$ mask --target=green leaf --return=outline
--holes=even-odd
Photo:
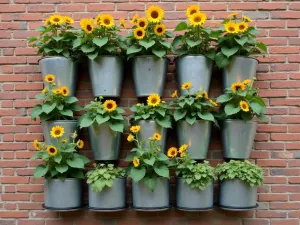
[[[54,160],[55,162],[60,163],[62,159],[62,155],[61,154],[57,154],[56,156],[55,154]]]
[[[227,103],[224,109],[227,116],[235,114],[239,112],[240,112],[241,109],[239,105],[234,105],[236,104],[229,103],[228,105]]]
[[[216,53],[215,51],[209,51],[203,54],[205,55],[205,56],[210,59],[213,60],[215,59]]]
[[[225,47],[225,46],[221,48],[221,51],[224,55],[228,57],[228,58],[233,55],[237,52],[238,52],[239,48],[240,47],[235,46],[231,48]]]
[[[82,38],[78,38],[74,40],[73,43],[73,49],[74,49],[80,46],[81,44],[81,42]]]
[[[56,106],[56,102],[52,102],[54,103],[45,103],[42,107],[43,111],[47,114],[49,114],[53,109],[54,111],[54,109]]]
[[[160,154],[159,152],[157,156],[160,161],[166,161],[170,159],[163,153],[161,151]]]
[[[200,118],[204,120],[213,121],[214,123],[214,117],[212,113],[208,112],[204,112],[202,113],[198,112],[197,114]]]
[[[84,164],[83,160],[77,157],[73,157],[72,159],[67,159],[67,163],[70,167],[75,168],[85,169],[84,168]]]
[[[268,117],[263,114],[259,114],[258,116],[257,114],[257,118],[264,121],[268,121]]]
[[[69,109],[67,109],[63,111],[60,111],[61,114],[65,116],[73,117],[73,112]]]
[[[138,47],[134,45],[128,48],[126,53],[127,55],[140,52],[142,49],[142,47]]]
[[[146,169],[144,167],[138,168],[132,167],[130,173],[130,175],[134,182],[137,182],[144,178],[146,173]]]
[[[61,48],[54,48],[54,50],[55,52],[61,54],[59,53],[63,52],[63,49]]]
[[[265,52],[267,52],[267,48],[265,44],[261,42],[257,42],[259,43],[256,43],[256,46]]]
[[[57,36],[51,36],[52,39],[56,41],[59,41],[63,39],[65,37]]]
[[[239,40],[236,36],[235,39],[235,40],[239,45],[244,46],[244,44],[248,41],[248,37],[246,36],[241,37]]]
[[[62,55],[63,53],[63,57],[64,55],[67,59],[70,55],[70,54],[68,50],[63,50]]]
[[[170,178],[169,177],[169,168],[165,165],[160,165],[162,166],[155,165],[154,168],[154,172],[155,170],[156,174],[162,177]]]
[[[94,60],[98,55],[98,52],[97,51],[93,53],[91,53],[87,55],[90,60]]]
[[[110,122],[109,121],[109,126],[113,131],[120,132],[122,133],[124,130],[124,124],[122,123],[118,123],[114,122],[116,123]]]
[[[256,114],[260,114],[262,112],[263,108],[259,103],[255,102],[251,102],[250,104],[251,108]]]
[[[40,115],[42,112],[43,114],[43,110],[41,105],[36,105],[33,109],[31,115],[31,119],[36,119],[36,117]]]
[[[157,57],[161,58],[165,56],[166,54],[166,50],[162,49],[156,50],[158,49],[152,49],[152,53],[156,55]]]
[[[122,120],[123,121],[124,120],[123,116],[119,114],[114,114],[116,115],[111,115],[112,118],[118,120]]]
[[[71,104],[76,102],[79,100],[77,98],[72,96],[67,96],[69,97],[66,97],[65,101],[67,102],[65,103]]]
[[[165,128],[171,128],[171,126],[172,126],[170,117],[166,116],[161,118],[156,118],[155,121],[161,126]]]
[[[93,43],[100,47],[104,46],[108,41],[108,37],[98,38],[97,37],[93,39]]]
[[[81,48],[82,52],[87,53],[93,52],[96,48],[93,46],[87,45],[89,44],[85,44],[81,46]]]
[[[174,117],[175,121],[177,121],[183,118],[186,114],[187,113],[186,110],[178,109],[177,108],[174,112]]]
[[[45,94],[41,94],[43,93],[36,95],[35,98],[39,100],[44,100],[45,98]]]
[[[169,49],[171,48],[171,43],[167,41],[160,40],[159,42],[165,47]]]
[[[80,126],[81,128],[84,127],[88,127],[92,125],[94,121],[94,120],[88,117],[84,117],[80,122]]]
[[[111,118],[108,116],[103,117],[103,116],[98,114],[96,117],[96,121],[98,125],[102,124],[106,122]]]
[[[196,120],[196,117],[187,116],[186,119],[187,123],[190,123],[188,124],[193,125]]]
[[[152,40],[148,42],[144,40],[140,40],[139,43],[139,44],[147,49],[151,47],[156,43],[154,42],[156,41]]]
[[[156,111],[162,116],[164,117],[166,113],[164,109],[157,109]]]
[[[201,40],[194,41],[190,39],[187,39],[186,41],[187,45],[191,47],[192,48],[200,44],[201,44]]]
[[[155,157],[151,157],[150,159],[144,159],[143,161],[147,164],[153,166],[153,165],[155,162]]]
[[[59,173],[63,173],[67,171],[69,167],[67,166],[69,165],[56,165],[55,168]]]
[[[118,106],[117,111],[117,112],[121,114],[126,112],[125,111],[123,108],[119,108]]]
[[[158,180],[156,176],[151,176],[153,177],[145,177],[144,180],[146,186],[152,191],[154,191],[157,185],[157,182]]]
[[[177,25],[174,30],[175,31],[182,31],[187,29],[188,27],[187,23],[185,22],[181,22],[178,24]]]
[[[216,65],[220,68],[223,68],[227,66],[227,64],[228,66],[230,62],[228,58],[220,52],[218,52],[215,58]]]
[[[176,36],[173,41],[172,45],[176,48],[178,46],[182,44],[182,36]]]
[[[218,103],[224,103],[229,101],[233,98],[228,94],[224,94],[220,96],[216,99],[217,104]]]
[[[34,178],[36,179],[41,177],[45,175],[48,171],[48,167],[47,167],[43,165],[38,165],[35,170],[34,173]]]

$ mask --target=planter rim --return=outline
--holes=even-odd
[[[245,123],[256,123],[257,125],[258,121],[252,121],[254,120],[246,121],[238,119],[224,119],[226,120],[222,120],[222,122],[227,121],[237,121]]]
[[[206,57],[205,55],[201,54],[185,54],[187,55],[178,56],[174,58],[175,63],[176,61],[177,60],[184,57],[195,56],[201,56],[206,58],[212,61],[212,60]]]
[[[237,178],[232,178],[234,179],[231,179],[220,181],[220,183],[227,181],[239,181],[244,183],[248,185],[246,186],[253,187],[259,187],[257,186],[251,186],[246,182]]]
[[[51,58],[60,58],[71,59],[71,57],[67,58],[69,57],[61,56],[45,56],[41,57],[38,61],[38,62],[44,59]]]
[[[115,180],[123,180],[128,178],[128,176],[124,176],[123,178],[115,178]],[[88,184],[89,187],[91,184]]]
[[[93,61],[99,57],[103,57],[112,58],[125,58],[123,56],[109,55],[99,55],[93,60],[89,59],[89,61]]]
[[[53,120],[51,121],[45,121],[41,123],[44,124],[42,123],[52,122],[61,122],[68,123],[73,122],[77,122],[77,120]]]
[[[161,59],[167,59],[169,62],[170,60],[167,56],[162,58],[160,58],[155,55],[138,55],[140,56],[135,56],[132,58],[142,58],[151,57],[156,58],[154,57]]]
[[[48,181],[49,180],[51,180],[59,182],[69,181],[76,180],[83,180],[80,178],[67,178],[63,181],[57,178],[55,178],[47,179],[43,178]]]
[[[212,124],[212,121],[206,120],[197,120],[194,122],[211,122]],[[176,121],[176,123],[180,122],[189,123],[185,120],[181,120],[183,119]]]
[[[247,58],[256,60],[258,63],[259,61],[257,58],[249,56],[234,56],[237,58]]]

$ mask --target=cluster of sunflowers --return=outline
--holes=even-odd
[[[47,74],[45,77],[45,81],[50,84],[50,86],[52,90],[51,90],[53,94],[57,95],[68,96],[70,92],[68,87],[67,86],[63,86],[60,88],[55,88],[56,84],[55,83],[55,76],[52,74]],[[50,90],[49,91],[48,87],[45,87],[42,91],[43,94],[45,94],[49,92]]]
[[[248,30],[249,24],[248,26],[248,22],[252,22],[252,20],[248,17],[243,15],[241,20],[238,20],[237,15],[240,13],[233,13],[229,15],[228,18],[223,21],[224,25],[224,28],[227,33],[232,33],[230,34],[239,33],[243,33]]]
[[[190,24],[195,27],[197,26],[201,26],[206,22],[207,18],[206,14],[201,12],[200,9],[201,8],[197,5],[192,5],[188,7],[186,11],[186,14]]]
[[[235,93],[239,91],[244,92],[246,88],[251,86],[252,82],[250,79],[247,79],[242,82],[233,83],[231,87],[232,92]],[[239,103],[240,107],[242,111],[247,112],[249,111],[249,103],[248,105],[247,101],[241,100]]]
[[[47,26],[51,25],[62,26],[64,24],[68,25],[72,25],[74,22],[74,21],[71,17],[67,16],[64,16],[56,14],[54,15],[53,15],[49,17],[45,20],[45,24],[43,25]]]

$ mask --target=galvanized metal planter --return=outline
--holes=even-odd
[[[177,121],[177,132],[178,142],[179,146],[186,144],[188,145],[188,152],[189,152],[192,159],[206,159],[210,140],[212,123],[211,121],[198,120],[192,125],[188,124],[186,121],[180,120],[181,121]]]
[[[152,137],[155,132],[159,133],[161,136],[161,140],[157,142],[160,146],[161,144],[161,151],[165,151],[166,146],[167,132],[167,128],[162,127],[159,125],[153,120],[140,120],[133,123],[136,125],[137,125],[141,126],[141,130],[139,131],[138,136],[139,140],[148,140],[149,137]],[[143,147],[147,148],[149,147],[149,143],[146,141],[143,146]]]
[[[176,202],[177,208],[181,210],[194,211],[208,210],[212,209],[214,204],[213,200],[214,190],[213,179],[212,182],[205,190],[201,191],[200,189],[196,188],[191,188],[188,184],[184,183],[183,179],[181,177],[177,177],[176,188]]]
[[[255,77],[256,73],[256,69],[258,64],[258,60],[254,58],[238,56],[234,58],[230,65],[229,65],[225,68],[222,69],[223,81],[223,89],[230,87],[233,83],[240,82],[247,79],[251,79],[251,80]]]
[[[108,124],[106,123],[99,125],[95,124],[91,125],[88,129],[90,142],[94,158],[94,160],[117,160],[119,155],[120,149],[120,144],[122,133],[111,130]]]
[[[115,179],[112,187],[110,188],[106,187],[100,192],[94,192],[91,187],[91,185],[90,184],[88,190],[88,194],[89,204],[88,202],[89,209],[98,210],[108,210],[106,211],[112,210],[112,211],[124,209],[126,206],[126,177],[124,178],[117,178]]]
[[[93,60],[89,60],[89,74],[91,82],[93,94],[94,96],[113,97],[120,97],[121,93],[123,77],[123,73],[124,69],[122,57],[118,56],[100,56]]]
[[[187,82],[191,82],[192,84],[191,93],[193,93],[200,90],[208,92],[210,84],[211,78],[212,73],[213,61],[209,59],[202,55],[188,55],[177,58],[175,62],[176,64],[176,69],[177,79],[179,87],[181,87],[183,83]],[[187,94],[187,91],[183,90],[180,88],[181,95],[183,95]]]
[[[76,120],[57,120],[53,121],[47,121],[42,123],[43,132],[44,136],[44,142],[48,144],[52,143],[53,141],[56,145],[56,139],[51,137],[50,132],[53,126],[62,126],[64,129],[64,135],[61,137],[67,139],[70,141],[71,139],[70,134],[74,132],[74,131],[78,131],[77,122]]]
[[[133,77],[135,88],[137,98],[138,97],[144,97],[148,96],[153,93],[157,93],[162,97],[164,88],[168,67],[168,58],[159,58],[155,56],[149,55],[144,56],[137,56],[133,58],[132,63],[132,67]]]
[[[233,159],[248,159],[250,155],[255,137],[257,127],[258,123],[255,121],[250,121],[236,120],[228,119],[221,122],[221,130],[222,138],[224,153],[224,158]]]
[[[237,179],[232,179],[234,180],[230,180],[222,181],[220,184],[220,190],[219,203],[220,207],[231,209],[229,210],[240,209],[254,208],[256,207],[257,195],[257,187],[252,187],[245,182]]]
[[[44,194],[45,208],[48,208],[60,210],[64,209],[66,210],[70,210],[82,207],[82,179],[68,178],[63,181],[62,181],[58,179],[53,179],[45,180],[44,183]]]
[[[77,65],[72,59],[58,56],[56,57],[46,57],[42,58],[39,62],[40,67],[44,83],[44,85],[49,87],[49,83],[45,82],[45,76],[48,74],[53,74],[55,77],[55,82],[58,86],[59,87],[66,86],[68,87],[70,91],[69,95],[71,96],[75,96],[76,89],[77,73]]]
[[[145,185],[143,180],[137,183],[133,182],[132,183],[132,189],[133,207],[137,210],[143,210],[158,211],[165,210],[169,208],[170,201],[169,192],[169,180],[165,178],[158,178],[158,181],[156,189],[153,192]]]

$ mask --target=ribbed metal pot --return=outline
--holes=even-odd
[[[122,133],[111,130],[108,124],[106,123],[99,125],[95,124],[91,125],[88,129],[89,137],[90,142],[94,158],[94,160],[117,160],[119,155],[120,149],[120,144]]]
[[[257,196],[257,187],[252,187],[245,182],[237,179],[232,179],[234,180],[230,180],[222,181],[220,184],[220,190],[219,203],[221,207],[232,208],[252,208],[256,206]]]
[[[55,83],[56,83],[58,87],[66,86],[68,87],[70,91],[69,95],[71,96],[75,96],[76,89],[77,73],[77,65],[72,59],[58,56],[59,57],[46,57],[42,58],[39,62],[40,68],[42,75],[44,83],[44,85],[49,87],[49,83],[45,82],[45,76],[48,74],[53,74],[55,77]]]
[[[153,192],[145,185],[143,180],[137,183],[133,182],[132,183],[132,190],[133,206],[134,208],[143,210],[144,209],[158,209],[156,210],[162,209],[169,208],[170,201],[169,190],[169,179],[163,178],[158,178],[157,186]]]
[[[232,62],[226,67],[222,69],[223,81],[223,89],[230,87],[233,83],[240,82],[247,79],[251,79],[251,80],[255,77],[256,73],[256,69],[258,64],[258,60],[254,58],[237,56],[238,57],[234,57]]]
[[[185,184],[183,180],[181,177],[177,177],[176,180],[176,202],[177,208],[189,210],[204,210],[212,208],[214,203],[213,200],[214,190],[213,179],[212,182],[205,190],[201,191],[200,189],[196,188],[191,188],[186,182]]]
[[[146,55],[144,56],[139,56],[133,57],[132,62],[132,67],[133,77],[135,88],[137,98],[138,97],[144,97],[148,96],[153,93],[157,93],[162,97],[164,88],[168,67],[168,58],[159,58],[155,56]]]
[[[179,146],[186,144],[188,145],[188,152],[189,152],[192,159],[206,159],[210,140],[211,133],[212,123],[211,121],[198,120],[192,125],[191,125],[185,121],[181,120],[177,122],[177,132],[178,142]]]
[[[255,137],[257,127],[258,123],[255,121],[250,121],[236,120],[228,119],[221,122],[221,130],[222,138],[224,153],[224,158],[233,159],[248,159],[250,155]]]
[[[52,143],[56,144],[57,142],[57,140],[56,139],[51,137],[50,132],[53,126],[62,126],[64,129],[64,135],[61,137],[67,139],[70,141],[71,139],[70,134],[77,130],[78,133],[77,121],[75,120],[56,120],[54,121],[47,121],[42,123],[43,132],[44,136],[44,142],[48,144]]]
[[[176,71],[177,79],[179,87],[181,87],[183,83],[187,82],[191,82],[192,84],[191,93],[193,93],[200,90],[208,92],[210,84],[211,78],[212,73],[213,61],[209,59],[202,55],[187,55],[177,58],[175,61],[176,67]],[[181,95],[187,94],[187,91],[183,90],[180,88]]]
[[[67,209],[78,208],[82,206],[82,179],[68,178],[63,181],[62,181],[58,179],[53,179],[45,180],[44,183],[44,195],[45,207],[59,209]]]
[[[167,128],[162,127],[159,125],[153,120],[141,120],[134,122],[134,125],[138,125],[142,127],[141,128],[138,134],[139,141],[146,140],[144,144],[143,143],[143,147],[147,148],[149,147],[149,143],[147,140],[150,138],[148,137],[152,137],[154,133],[158,132],[161,136],[161,140],[157,142],[160,146],[161,144],[161,151],[165,152],[167,135]]]
[[[89,185],[88,190],[89,208],[98,209],[109,210],[109,209],[113,210],[125,208],[126,206],[126,177],[124,178],[117,178],[115,179],[111,188],[107,187],[105,188],[100,192],[94,192],[91,187],[91,185]]]
[[[123,73],[124,69],[122,57],[118,56],[100,56],[93,60],[89,60],[89,74],[91,82],[93,94],[94,96],[113,97],[120,97],[121,93],[123,77]]]

